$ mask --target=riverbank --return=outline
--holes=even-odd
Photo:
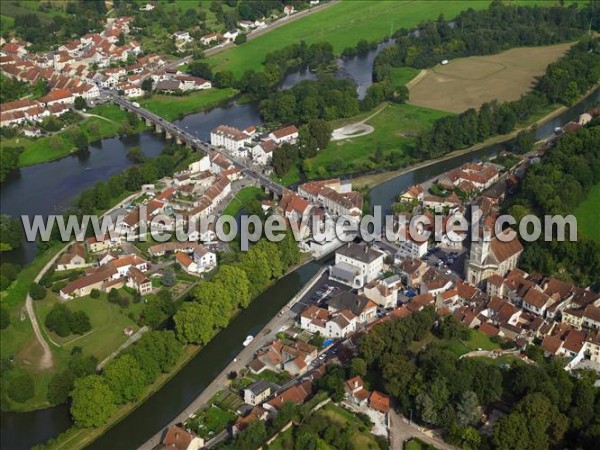
[[[456,150],[440,157],[422,162],[400,169],[356,176],[352,178],[353,185],[357,188],[372,188],[394,178],[412,171],[420,169],[464,155],[475,152],[489,146],[504,143],[516,137],[520,132],[528,129],[534,126],[540,126],[548,122],[570,109],[563,105],[554,109],[540,118],[534,118],[530,123],[525,124],[509,133],[492,137],[483,142],[464,149]],[[588,91],[577,103],[582,102],[595,92],[600,87],[600,83]]]
[[[169,373],[160,375],[153,384],[148,386],[138,401],[121,407],[111,418],[107,424],[97,428],[79,429],[72,427],[56,438],[51,440],[38,448],[51,450],[78,449],[86,447],[103,435],[140,407],[183,369],[202,351],[209,346],[215,345],[217,339],[232,326],[232,322],[240,317],[246,310],[239,309],[232,315],[228,326],[217,331],[211,340],[204,346],[186,345],[180,359]],[[309,258],[301,261],[296,265],[289,268],[281,278],[270,283],[258,297],[254,299],[250,306],[283,278],[291,275],[313,261]]]
[[[69,126],[63,130],[46,137],[34,138],[20,137],[4,140],[1,148],[22,147],[23,151],[19,156],[19,168],[57,160],[80,151],[74,141],[75,132],[80,131],[84,133],[88,142],[93,143],[103,139],[126,134],[137,134],[146,129],[145,124],[139,120],[134,124],[129,124],[127,113],[121,110],[117,106],[110,104],[104,104],[86,111],[87,117]]]
[[[189,114],[201,112],[220,105],[234,98],[240,92],[232,88],[221,89],[213,88],[212,89],[193,92],[187,95],[175,96],[177,95],[153,94],[150,97],[139,100],[141,106],[169,121],[178,120]]]

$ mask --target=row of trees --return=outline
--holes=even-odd
[[[597,82],[600,71],[600,39],[584,39],[573,47],[564,57],[549,66],[545,75],[541,77],[534,89],[515,101],[502,103],[495,101],[483,104],[479,110],[470,109],[458,115],[441,118],[435,122],[432,130],[423,132],[418,136],[414,150],[416,158],[423,159],[435,158],[455,149],[467,147],[494,135],[508,133],[514,130],[517,123],[525,121],[551,104],[559,103],[570,105],[586,92]]]
[[[436,21],[425,21],[418,26],[416,31],[399,30],[396,34],[396,44],[381,51],[374,63],[374,79],[377,81],[389,78],[392,67],[408,66],[420,69],[438,64],[441,60],[467,56],[494,54],[510,48],[521,46],[539,46],[572,41],[580,37],[591,26],[598,31],[600,26],[597,22],[598,9],[596,5],[589,5],[582,8],[554,6],[541,8],[525,7],[505,4],[499,1],[495,1],[485,10],[476,11],[472,9],[465,10],[449,23],[441,14]]]
[[[515,364],[507,371],[478,358],[458,358],[447,345],[449,339],[462,338],[470,331],[449,316],[434,326],[435,314],[431,308],[403,319],[392,320],[374,327],[360,342],[360,354],[371,370],[381,377],[385,391],[396,398],[402,411],[431,426],[442,427],[447,430],[446,440],[462,448],[488,448],[489,444],[498,449],[526,448],[543,449],[556,445],[586,448],[600,438],[600,423],[597,415],[600,410],[600,397],[593,387],[593,377],[571,377],[563,368],[560,361],[545,361],[538,351],[537,365]],[[491,443],[478,431],[483,412],[499,400],[510,406],[513,412],[496,423]],[[430,345],[415,354],[409,350],[410,342],[427,337],[430,329],[443,339],[440,343]]]
[[[97,427],[107,422],[119,404],[124,404],[138,399],[146,386],[152,383],[160,373],[166,373],[171,370],[181,355],[182,348],[173,331],[150,331],[142,335],[138,341],[122,354],[106,364],[101,374],[96,374],[95,370],[86,376],[78,378],[74,381],[71,396],[72,403],[70,411],[77,427]]]
[[[591,123],[574,134],[563,135],[554,147],[546,153],[539,164],[531,165],[515,196],[507,198],[504,207],[518,219],[532,213],[539,216],[552,215],[569,215],[587,197],[592,187],[600,183],[600,119],[595,119]],[[577,242],[539,241],[526,244],[522,260],[523,267],[527,270],[570,277],[580,284],[586,285],[593,283],[596,287],[600,287],[600,243],[578,232]]]
[[[299,258],[299,251],[291,233],[287,233],[284,239],[277,243],[261,240],[247,251],[241,254],[237,264],[223,264],[212,280],[199,283],[194,295],[194,301],[184,303],[174,317],[177,332],[180,339],[186,343],[193,343],[201,345],[207,344],[218,330],[227,326],[233,312],[238,308],[246,308],[255,297],[274,279],[281,277],[286,269],[297,263]]]

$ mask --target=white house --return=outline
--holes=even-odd
[[[380,251],[370,247],[363,243],[359,244],[351,243],[342,247],[336,253],[335,265],[330,268],[330,277],[335,280],[351,286],[355,288],[360,288],[377,278],[383,270],[384,257],[384,253]]]
[[[237,151],[240,147],[244,147],[245,144],[250,142],[251,138],[244,132],[236,128],[224,125],[220,125],[220,126],[211,131],[211,145],[219,147],[223,147],[231,152]]]
[[[188,43],[193,41],[193,39],[187,31],[177,31],[171,35],[171,38],[174,39],[177,43],[182,44]]]
[[[299,132],[295,125],[290,125],[285,127],[284,127],[274,131],[269,134],[269,139],[274,140],[277,144],[281,144],[285,142],[294,144],[298,138]]]
[[[401,277],[398,275],[394,275],[380,281],[373,281],[365,286],[363,292],[364,296],[376,303],[383,308],[394,308],[397,306],[398,294],[401,284]]]
[[[221,38],[223,38],[223,36],[217,33],[212,33],[201,37],[200,39],[200,43],[205,46],[207,46],[214,42],[218,43]]]
[[[255,406],[263,403],[271,394],[271,383],[265,380],[258,380],[250,385],[244,389],[244,403]]]
[[[258,144],[252,148],[252,157],[255,162],[261,165],[267,166],[272,160],[273,152],[278,146],[276,142],[270,139],[268,139]]]
[[[233,42],[238,36],[240,34],[240,30],[234,29],[230,30],[229,30],[223,34],[223,38],[228,42]]]

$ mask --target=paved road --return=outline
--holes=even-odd
[[[142,118],[165,130],[170,136],[187,145],[208,155],[214,155],[218,154],[232,161],[235,167],[239,169],[242,174],[259,182],[262,186],[270,191],[280,195],[287,189],[269,178],[259,171],[255,170],[245,163],[218,149],[174,124],[144,108],[136,106],[132,103],[121,97],[113,95],[113,101],[118,105],[137,114]]]
[[[290,307],[296,302],[297,298],[304,296],[305,287],[269,322],[265,326],[248,346],[243,349],[233,361],[228,364],[203,392],[175,418],[166,427],[183,422],[199,409],[207,404],[210,399],[219,391],[228,386],[229,382],[227,377],[229,373],[233,371],[238,372],[246,367],[253,359],[256,352],[263,347],[276,338],[276,335],[283,326],[288,324],[294,320],[295,316]],[[159,445],[164,434],[164,430],[160,430],[137,450],[150,450]],[[318,275],[320,278],[321,274],[319,271],[312,280]],[[313,285],[310,281],[306,286]]]
[[[397,413],[392,409],[389,414],[390,428],[390,432],[391,450],[402,450],[406,441],[413,438],[417,438],[427,443],[432,445],[441,450],[457,450],[456,448],[446,443],[434,435],[432,431],[429,430],[423,431],[415,426],[408,423],[405,418]]]

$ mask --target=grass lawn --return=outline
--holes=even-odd
[[[427,19],[436,19],[442,12],[446,18],[451,18],[467,8],[480,9],[486,8],[490,2],[478,0],[468,1],[396,1],[398,2],[346,0],[321,11],[275,29],[240,46],[221,52],[210,57],[209,61],[216,66],[216,70],[230,69],[237,77],[247,69],[259,70],[267,53],[304,40],[309,44],[326,41],[332,44],[337,55],[347,47],[355,46],[359,40],[377,41],[383,38],[403,27],[410,28]]]
[[[275,383],[281,385],[283,385],[289,381],[292,377],[286,372],[281,372],[277,373],[267,369],[258,374],[254,374],[250,373],[246,376],[254,380],[263,380]]]
[[[404,86],[419,74],[420,70],[410,67],[400,67],[396,68],[394,66],[391,70],[391,81],[393,86],[397,89]]]
[[[576,209],[574,213],[577,219],[578,230],[587,236],[597,241],[600,241],[600,184],[596,184],[590,191],[587,197]]]
[[[405,450],[434,450],[437,448],[420,440],[416,438],[413,438],[405,443],[405,447],[404,445]]]
[[[406,104],[390,104],[382,112],[366,122],[375,128],[371,134],[355,138],[350,138],[330,143],[327,148],[319,152],[315,157],[304,162],[304,169],[308,179],[312,179],[361,172],[371,170],[385,163],[385,158],[389,156],[395,167],[401,166],[410,163],[411,159],[407,151],[413,147],[413,137],[423,130],[431,126],[434,121],[448,114],[447,113]],[[381,161],[375,161],[376,152],[380,153]],[[359,115],[356,121],[361,120]]]
[[[105,118],[95,117],[90,117],[77,124],[72,125],[66,129],[51,136],[37,139],[31,139],[19,137],[2,143],[7,146],[23,146],[24,150],[19,159],[21,167],[27,166],[59,159],[76,151],[75,145],[72,140],[70,131],[76,129],[82,130],[87,136],[90,143],[102,139],[118,135],[123,122],[127,120],[126,112],[111,104],[105,104],[89,110],[85,113],[101,116]],[[145,124],[140,120],[138,126],[134,131],[139,132],[145,128]]]
[[[229,423],[233,422],[237,417],[234,413],[226,411],[214,405],[196,412],[196,417],[187,421],[186,426],[190,428],[202,438],[209,438],[214,435],[219,433],[225,429]]]
[[[108,302],[106,294],[102,294],[99,298],[94,299],[88,296],[74,299],[64,303],[71,311],[84,311],[90,318],[92,329],[84,335],[71,335],[63,338],[47,330],[44,325],[44,330],[54,342],[60,345],[61,350],[70,352],[74,346],[82,347],[84,354],[90,354],[96,356],[100,362],[108,356],[121,345],[126,342],[128,338],[122,331],[130,325],[136,332],[140,327],[128,316],[131,311],[136,318],[143,306],[142,302],[135,305],[131,300],[131,296],[121,289],[120,295],[130,298],[130,305],[126,308]],[[46,299],[35,304],[40,323],[43,326],[46,317],[53,305],[60,301],[51,293]]]
[[[227,205],[223,211],[222,215],[224,216],[227,215],[235,217],[238,213],[248,201],[255,199],[259,200],[264,197],[264,192],[260,187],[252,186],[248,186],[241,189],[237,194]]]
[[[232,88],[222,89],[213,89],[197,91],[185,96],[176,96],[160,94],[156,94],[147,99],[143,99],[139,101],[141,106],[170,121],[172,121],[194,112],[198,112],[215,106],[237,94],[237,90]]]
[[[472,330],[470,339],[466,341],[453,340],[448,343],[448,348],[458,356],[460,356],[471,351],[479,349],[491,351],[500,348],[499,344],[495,343],[485,334],[476,330]]]

